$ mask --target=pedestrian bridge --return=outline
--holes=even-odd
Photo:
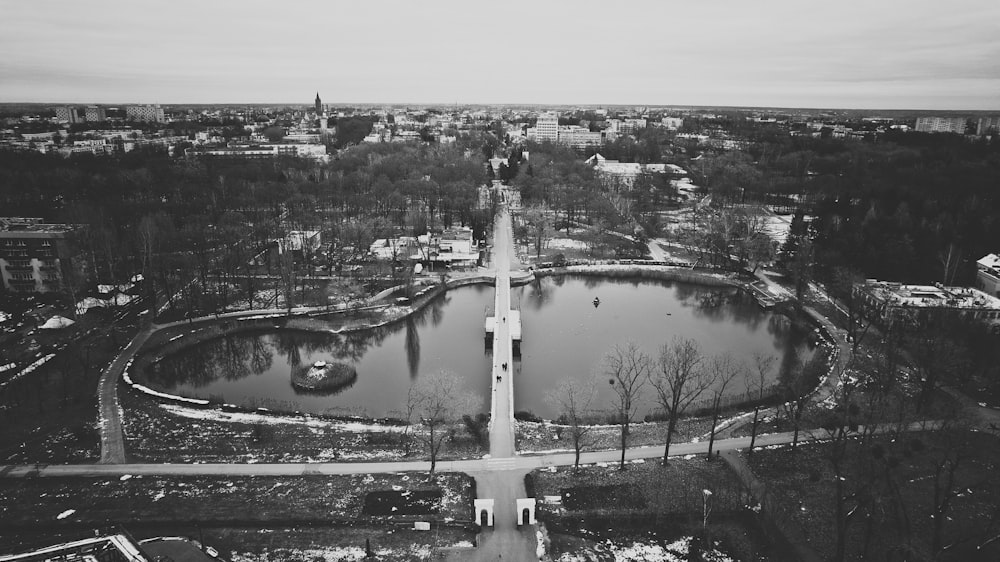
[[[510,326],[510,335],[513,342],[520,342],[522,336],[520,310],[510,310],[506,321]],[[498,319],[494,316],[488,316],[485,317],[484,328],[486,338],[492,339],[495,331]],[[504,322],[503,316],[499,322]]]

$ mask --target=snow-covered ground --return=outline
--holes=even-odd
[[[583,241],[566,238],[554,238],[549,240],[546,246],[551,249],[578,249],[582,250],[587,248],[587,244]]]
[[[555,560],[558,562],[588,562],[594,560],[608,560],[608,554],[617,562],[687,562],[692,537],[684,537],[672,543],[664,546],[657,544],[628,541],[617,542],[609,539],[602,542],[589,549],[572,553],[565,553]],[[703,559],[708,562],[732,562],[732,558],[716,549],[710,549],[702,553]]]
[[[191,419],[198,419],[223,422],[237,422],[251,424],[295,424],[313,427],[352,432],[402,432],[406,430],[406,426],[387,425],[358,422],[344,422],[330,421],[299,416],[294,416],[237,412],[225,412],[213,409],[196,409],[174,404],[160,404],[161,408],[172,414]]]

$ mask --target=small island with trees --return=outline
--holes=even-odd
[[[353,384],[357,378],[357,369],[352,365],[336,362],[328,362],[320,360],[309,366],[299,366],[292,371],[291,382],[296,389],[314,392],[335,392]]]

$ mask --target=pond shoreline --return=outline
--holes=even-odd
[[[451,289],[470,285],[493,284],[495,280],[485,274],[446,281],[423,288],[408,305],[386,304],[336,311],[317,310],[288,316],[267,311],[239,318],[206,319],[199,322],[171,326],[158,330],[135,354],[126,367],[143,370],[166,357],[198,344],[243,333],[266,331],[296,331],[324,334],[343,334],[370,330],[395,324],[426,308],[433,300]],[[521,285],[531,282],[537,278],[555,276],[603,277],[610,279],[629,279],[673,281],[705,286],[742,288],[744,284],[733,275],[697,271],[681,267],[603,264],[599,265],[582,265],[534,270],[514,280]],[[300,411],[284,410],[280,411],[172,395],[133,382],[126,371],[124,379],[131,389],[159,401],[197,410],[211,409],[229,412],[243,412],[265,415],[300,416],[307,419],[341,422],[345,421],[397,425],[402,421],[392,418],[305,413]]]

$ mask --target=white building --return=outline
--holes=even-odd
[[[916,122],[916,131],[921,132],[947,132],[964,134],[967,122],[966,118],[960,117],[956,118],[948,117],[919,117]]]
[[[558,116],[553,113],[546,113],[538,117],[535,128],[535,141],[540,142],[548,141],[551,142],[557,142],[559,137],[559,133]]]
[[[574,148],[585,148],[591,146],[599,146],[603,144],[604,140],[603,134],[599,131],[595,132],[591,132],[588,128],[579,126],[562,126],[558,128],[558,142]]]
[[[671,130],[677,130],[683,126],[683,118],[675,117],[663,117],[661,120],[661,126]]]
[[[884,326],[890,324],[919,328],[937,324],[942,320],[949,318],[970,322],[977,322],[987,326],[995,333],[1000,332],[1000,299],[975,288],[944,286],[940,284],[930,285],[910,285],[872,280],[854,286],[854,292],[859,298],[866,316]]]
[[[605,187],[613,191],[630,190],[639,176],[643,174],[665,174],[669,168],[667,164],[652,164],[644,165],[637,163],[625,163],[614,160],[608,160],[598,153],[584,161],[593,166]]]

